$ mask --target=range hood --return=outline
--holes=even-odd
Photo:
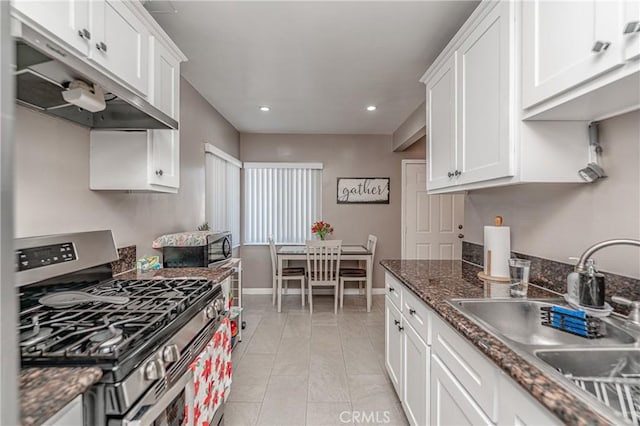
[[[85,62],[58,44],[50,41],[30,27],[22,24],[14,34],[16,42],[16,59],[14,72],[16,80],[16,100],[18,104],[55,116],[60,117],[89,128],[120,130],[170,129],[178,129],[178,122],[153,106],[141,96],[120,84]],[[92,86],[97,85],[103,89],[106,106],[104,110],[93,113],[65,101],[62,94],[68,84],[75,80],[80,80]]]

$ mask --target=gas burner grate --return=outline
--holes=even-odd
[[[196,306],[212,299],[212,295],[219,291],[206,279],[153,279],[149,280],[110,280],[82,290],[91,294],[102,296],[123,296],[130,299],[126,304],[114,304],[98,302],[90,302],[63,309],[50,308],[37,303],[20,313],[20,333],[25,337],[21,343],[23,361],[46,358],[52,358],[83,361],[89,359],[116,360],[170,332],[169,325],[189,320],[202,307]],[[40,292],[29,296],[37,299],[45,293]]]

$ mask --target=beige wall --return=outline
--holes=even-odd
[[[426,102],[423,102],[394,132],[392,136],[392,141],[393,151],[402,151],[406,149],[421,138],[425,136],[426,132]]]
[[[392,153],[391,136],[371,135],[306,135],[284,134],[240,134],[241,161],[294,162],[322,162],[324,166],[323,173],[323,219],[331,223],[336,229],[332,238],[342,239],[345,244],[365,243],[369,232],[378,236],[374,276],[374,287],[383,287],[383,271],[378,262],[383,258],[400,258],[401,188],[401,160],[407,158],[425,158],[425,143],[419,143],[402,153]],[[336,177],[390,177],[390,205],[337,205],[336,200]],[[271,270],[268,248],[264,246],[243,246],[242,251],[245,286],[250,287],[271,287]]]
[[[579,256],[590,244],[606,239],[622,237],[640,239],[640,112],[636,111],[604,121],[601,125],[601,142],[604,150],[603,163],[609,178],[593,184],[562,184],[528,185],[473,191],[465,199],[465,240],[481,244],[483,240],[483,224],[491,224],[493,215],[502,215],[512,230],[512,249],[519,252],[568,263],[568,256]],[[640,249],[633,247],[608,248],[593,256],[602,270],[640,279]]]
[[[113,229],[118,246],[136,244],[140,255],[156,253],[150,247],[152,240],[160,234],[193,229],[204,221],[204,153],[203,142],[209,142],[237,157],[239,153],[239,133],[221,115],[204,100],[184,78],[181,82],[181,121],[180,125],[181,187],[178,194],[127,193],[89,190],[89,130],[66,121],[41,114],[21,107],[17,107],[15,124],[16,140],[15,191],[16,237],[100,229]]]

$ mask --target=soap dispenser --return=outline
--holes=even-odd
[[[588,259],[586,270],[579,273],[579,304],[582,306],[594,309],[603,309],[605,305],[605,280],[604,275],[596,271],[595,267],[595,263],[593,259]]]
[[[579,302],[579,273],[575,271],[572,272],[567,275],[567,294],[569,301],[569,303],[577,305]],[[579,260],[577,257],[569,257],[569,260],[576,262]]]

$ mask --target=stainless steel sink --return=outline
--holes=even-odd
[[[602,348],[590,348],[588,349],[546,350],[539,350],[534,354],[542,360],[566,376],[571,377],[616,378],[636,378],[640,386],[640,349]]]
[[[600,402],[598,411],[614,424],[626,422],[640,426],[640,330],[626,327],[623,320],[613,317],[601,318],[606,338],[588,339],[542,325],[541,321],[540,308],[555,305],[565,305],[564,300],[504,299],[453,299],[448,302],[470,319],[502,341],[515,352],[550,375],[554,375],[586,403],[598,406],[594,398]]]
[[[564,350],[541,350],[536,352],[536,356],[554,368],[566,378],[597,399],[603,404],[611,408],[625,419],[630,420],[632,424],[640,424],[640,349],[617,349],[591,348],[590,349]]]
[[[554,305],[548,301],[523,299],[490,300],[482,299],[454,299],[449,302],[467,316],[504,340],[509,340],[522,345],[533,346],[556,346],[575,345],[597,347],[636,343],[636,338],[613,324],[607,319],[603,319],[603,331],[606,337],[595,339],[588,339],[542,325],[539,308]]]

